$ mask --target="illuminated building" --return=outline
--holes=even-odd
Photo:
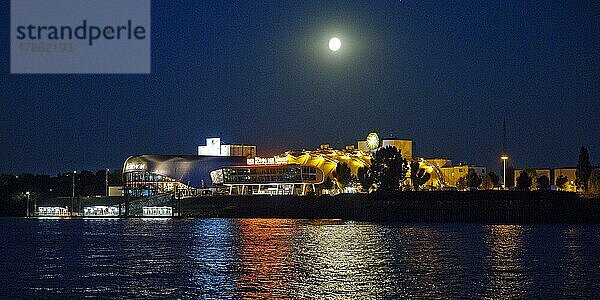
[[[119,216],[119,207],[117,206],[91,206],[87,207],[84,207],[84,216]]]
[[[232,156],[255,157],[256,155],[256,146],[252,145],[227,145],[221,144],[221,138],[206,138],[206,145],[198,146],[198,155],[207,156]]]
[[[124,190],[127,195],[135,197],[144,197],[176,191],[183,196],[195,193],[196,189],[211,186],[211,181],[210,172],[225,166],[238,165],[244,165],[247,158],[238,156],[188,156],[166,155],[140,155],[129,157],[125,162],[123,168]]]
[[[465,164],[459,163],[461,164],[455,166],[451,166],[451,161],[448,161],[447,165],[443,166],[440,168],[447,185],[450,186],[456,186],[458,179],[462,177],[466,177],[466,176],[470,170],[473,170],[478,176],[482,177],[486,175],[486,168],[484,167],[472,165]]]
[[[406,139],[383,138],[380,143],[379,136],[375,133],[370,133],[365,140],[360,140],[357,142],[358,146],[358,150],[365,152],[375,151],[380,148],[391,146],[395,147],[400,150],[403,157],[410,160],[413,158],[413,153],[412,140]]]
[[[56,206],[48,207],[40,206],[37,211],[37,215],[40,216],[69,216],[70,214],[67,207],[62,207]]]
[[[317,168],[324,174],[324,178],[332,177],[338,163],[343,163],[349,166],[352,173],[356,175],[359,168],[364,168],[370,166],[371,154],[358,150],[339,150],[330,148],[328,144],[323,144],[318,150],[294,150],[288,151],[280,155],[287,158],[287,163],[313,167]]]
[[[537,189],[537,178],[542,177],[540,176],[545,176],[549,179],[549,183],[552,183],[553,181],[551,177],[551,170],[548,168],[535,169],[531,168],[532,169],[514,169],[514,182],[516,187],[517,182],[517,178],[519,177],[522,171],[526,171],[531,178],[532,180],[531,185],[531,189]]]
[[[211,172],[211,175],[213,184],[223,185],[229,188],[229,195],[239,194],[265,194],[288,195],[305,195],[310,191],[315,191],[315,184],[319,184],[323,182],[324,178],[323,173],[320,169],[314,167],[296,164],[282,164],[278,165],[263,165],[231,166],[222,168]]]
[[[575,182],[576,178],[576,168],[563,167],[565,168],[558,168],[554,169],[546,168],[517,169],[514,170],[514,179],[515,185],[521,172],[525,170],[530,170],[535,173],[535,178],[532,178],[532,187],[535,188],[536,186],[536,179],[543,175],[547,176],[550,184],[556,186],[556,179],[561,175],[566,177],[567,181],[562,190],[565,191],[576,192],[576,186]]]
[[[563,176],[567,178],[567,182],[562,190],[566,191],[575,192],[577,191],[575,182],[576,178],[576,168],[555,168],[557,169],[553,169],[553,175],[554,175],[550,182],[555,184],[556,186],[556,180],[559,176]]]
[[[142,210],[142,216],[163,217],[168,217],[173,216],[173,212],[172,207],[165,206],[162,206],[158,207],[143,207]]]
[[[123,166],[124,194],[135,197],[145,197],[178,191],[178,195],[197,195],[199,190],[208,189],[212,192],[235,194],[285,194],[304,195],[315,191],[315,185],[323,183],[326,178],[334,179],[334,172],[338,164],[342,163],[347,165],[353,175],[358,176],[359,170],[370,166],[373,153],[383,147],[395,147],[400,150],[402,155],[409,163],[416,161],[430,176],[425,184],[426,188],[436,189],[455,185],[458,178],[466,175],[469,169],[473,169],[481,176],[485,174],[485,168],[467,165],[451,166],[451,161],[446,159],[428,159],[413,157],[412,140],[387,138],[380,140],[376,133],[370,133],[365,140],[358,141],[357,148],[351,145],[342,150],[335,149],[325,144],[314,150],[290,150],[274,157],[256,157],[256,146],[248,145],[223,145],[220,138],[207,138],[207,145],[197,147],[199,156],[153,155],[143,155],[128,157]]]

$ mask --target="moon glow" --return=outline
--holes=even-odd
[[[332,37],[329,41],[329,49],[334,52],[338,51],[341,47],[341,41],[340,39],[336,37]]]

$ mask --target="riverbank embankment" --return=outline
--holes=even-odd
[[[182,200],[182,217],[225,218],[284,218],[307,219],[341,219],[361,221],[437,222],[525,223],[600,223],[600,199],[581,197],[574,193],[559,192],[477,191],[465,192],[447,191],[431,192],[402,192],[390,194],[377,193],[369,194],[343,194],[335,196],[308,197],[292,196],[223,196],[191,198]]]

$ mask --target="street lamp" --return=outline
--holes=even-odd
[[[503,162],[503,189],[506,189],[506,161],[510,158],[506,155],[502,155],[501,158]]]
[[[105,172],[105,179],[106,193],[106,197],[110,196],[109,195],[108,178],[109,173],[109,169],[107,168]]]
[[[27,211],[26,216],[29,217],[30,215],[30,192],[28,191],[25,193],[27,197]]]
[[[75,194],[75,182],[76,170],[74,170],[72,176],[73,174],[72,183],[72,193],[71,210],[71,214],[72,216],[74,212]]]

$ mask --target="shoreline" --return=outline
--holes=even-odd
[[[334,219],[376,222],[422,222],[495,223],[600,223],[600,198],[584,198],[574,193],[549,191],[544,192],[490,191],[457,192],[453,191],[402,192],[391,194],[374,193],[370,194],[345,194],[333,196],[308,197],[296,196],[230,196],[181,199],[182,217],[213,218],[280,218],[303,219]]]
[[[159,219],[170,218],[267,218],[290,219],[332,219],[352,221],[381,222],[479,223],[506,224],[549,223],[583,223],[600,224],[600,197],[586,197],[570,192],[544,191],[472,191],[468,192],[446,191],[406,191],[388,194],[381,193],[363,194],[342,194],[334,196],[249,195],[239,196],[209,196],[180,199],[181,216],[60,216],[33,216],[29,219],[108,219],[131,218]],[[28,217],[4,215],[0,218],[26,218]],[[175,199],[173,211],[177,214],[178,205]]]

